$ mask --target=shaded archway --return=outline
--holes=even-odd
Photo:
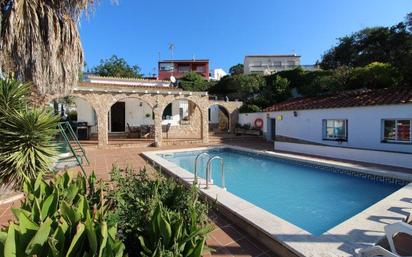
[[[230,112],[223,106],[218,104],[209,105],[208,112],[209,132],[218,133],[229,133],[231,126]]]
[[[198,105],[191,100],[184,98],[176,99],[166,104],[162,111],[162,119],[161,123],[162,127],[162,139],[193,139],[198,140],[202,139],[203,133],[203,129],[202,122],[203,116],[202,111]]]
[[[108,120],[109,144],[118,141],[131,140],[135,141],[137,140],[154,141],[154,115],[152,106],[144,100],[138,97],[132,96],[128,96],[119,99],[111,104],[108,110]]]
[[[98,123],[95,109],[86,99],[81,97],[69,95],[70,96],[66,96],[52,99],[48,104],[51,110],[53,110],[56,115],[60,116],[60,122],[68,122],[78,140],[84,143],[91,144],[96,143],[97,145],[97,140],[92,141],[95,136],[97,139],[97,127]],[[68,145],[66,145],[62,134],[58,133],[56,136],[56,140],[59,146],[58,150],[62,153],[65,153],[69,151]],[[69,140],[75,140],[70,135],[69,131],[66,131]]]

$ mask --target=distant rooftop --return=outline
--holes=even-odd
[[[292,54],[266,54],[268,55],[264,54],[260,54],[262,55],[246,55],[245,58],[250,57],[301,57],[300,55]]]
[[[280,111],[306,110],[311,109],[345,108],[352,107],[387,105],[408,104],[412,104],[412,88],[385,88],[383,89],[363,89],[348,91],[344,91],[339,93],[309,97],[299,97],[290,99],[280,103],[278,103],[264,109],[265,112]]]
[[[86,85],[84,84],[92,85],[90,84],[97,85],[103,85],[107,86],[110,85],[113,87],[119,86],[134,87],[156,87],[158,88],[163,87],[170,88],[170,81],[162,80],[158,80],[138,78],[111,77],[99,76],[92,74],[85,74],[83,81],[81,84]]]
[[[177,63],[182,62],[209,62],[209,59],[178,59],[180,60],[175,59],[172,59],[168,60],[160,60],[159,63],[169,62],[173,62]]]

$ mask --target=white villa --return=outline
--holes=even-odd
[[[253,125],[257,119],[263,123],[262,130],[267,140],[274,141],[274,148],[278,150],[324,156],[328,157],[412,168],[412,89],[403,89],[389,88],[377,90],[361,90],[349,91],[336,94],[311,97],[297,97],[274,105],[265,109],[264,112],[240,114],[239,123]]]

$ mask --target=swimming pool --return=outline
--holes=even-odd
[[[280,158],[274,158],[228,148],[219,148],[199,151],[194,151],[160,154],[161,157],[191,172],[194,170],[194,160],[199,153],[206,152],[211,156],[217,155],[223,158],[225,163],[225,178],[228,191],[273,214],[303,229],[316,236],[320,235],[379,201],[402,187],[400,184],[385,182],[378,180],[373,180],[347,174],[342,174],[340,170],[301,162],[292,161]],[[213,165],[213,178],[214,184],[221,186],[221,178],[219,165],[217,161]],[[199,176],[205,178],[206,157],[199,160]]]

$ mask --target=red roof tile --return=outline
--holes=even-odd
[[[383,89],[374,90],[370,89],[363,89],[350,91],[346,91],[338,93],[311,97],[301,97],[293,98],[266,108],[263,110],[267,112],[274,111],[289,111],[294,110],[317,109],[340,108],[366,106],[383,105],[406,104],[412,104],[412,88],[387,88]]]

